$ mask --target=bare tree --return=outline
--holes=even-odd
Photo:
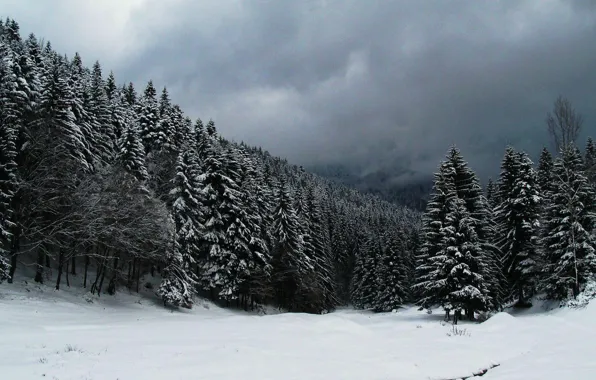
[[[560,95],[554,102],[552,112],[548,112],[546,120],[549,134],[555,146],[557,152],[571,144],[575,144],[582,127],[583,121],[582,115],[576,112],[571,103],[568,99]]]

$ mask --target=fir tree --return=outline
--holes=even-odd
[[[145,162],[145,150],[142,144],[139,132],[137,128],[136,122],[132,122],[124,129],[123,133],[118,142],[118,151],[116,161],[128,172],[134,176],[137,180],[146,182],[149,178]]]
[[[495,209],[497,202],[497,198],[496,200],[497,194],[497,188],[495,184],[492,179],[489,179],[487,184],[486,191],[486,198],[491,208]]]
[[[178,250],[178,245],[175,243],[175,248],[167,255],[165,267],[162,272],[162,281],[157,291],[157,295],[161,297],[165,305],[180,306],[187,308],[191,308],[194,302],[193,298],[194,294],[194,289],[196,282],[191,273],[185,266],[185,258]]]
[[[301,306],[296,304],[296,295],[303,285],[302,281],[306,273],[312,271],[313,265],[304,254],[302,242],[299,235],[299,224],[286,183],[282,180],[279,184],[277,196],[277,205],[274,211],[272,231],[273,239],[272,263],[273,269],[272,276],[277,294],[276,295],[276,300],[278,304],[291,309],[299,308]]]
[[[475,311],[485,311],[491,307],[490,292],[486,286],[491,284],[486,281],[482,274],[487,272],[482,266],[486,265],[482,262],[482,249],[480,240],[475,230],[475,221],[469,214],[462,198],[455,198],[450,203],[445,225],[441,232],[442,238],[442,249],[433,261],[440,274],[439,283],[444,283],[446,288],[446,295],[441,301],[443,308],[454,311],[456,316],[465,311],[466,316],[472,320]]]
[[[588,178],[589,182],[593,184],[596,183],[596,147],[591,137],[589,137],[586,144],[584,162],[585,172]]]
[[[149,81],[142,97],[137,104],[137,114],[141,137],[146,153],[154,151],[158,143],[159,139],[158,127],[159,119],[159,108],[156,96],[156,91],[152,81]]]
[[[596,271],[596,256],[595,252],[596,242],[592,233],[596,225],[596,196],[582,169],[583,165],[581,157],[575,148],[570,147],[563,150],[560,157],[554,162],[553,187],[551,201],[546,210],[546,227],[543,242],[546,253],[545,280],[545,289],[550,298],[562,299],[567,298],[570,292],[575,298],[583,288],[587,281]]]
[[[451,162],[445,161],[440,165],[439,170],[435,175],[433,191],[423,218],[422,232],[420,249],[416,259],[416,282],[414,289],[418,297],[420,305],[425,308],[430,308],[439,304],[447,293],[446,283],[441,280],[445,275],[438,266],[436,258],[442,249],[443,239],[442,232],[447,220],[448,207],[457,196],[453,179],[454,169]]]
[[[200,224],[202,217],[201,212],[202,212],[197,180],[199,173],[199,167],[193,150],[185,150],[178,155],[176,167],[176,175],[174,179],[174,187],[170,193],[173,199],[172,206],[172,210],[175,227],[177,248],[182,256],[185,267],[189,267],[194,263],[199,251],[199,234],[204,230]]]
[[[407,275],[402,256],[404,249],[403,244],[400,238],[390,236],[386,236],[384,248],[379,245],[378,250],[380,253],[380,259],[377,268],[376,274],[377,284],[377,292],[374,309],[377,311],[391,311],[399,308],[406,302],[407,296],[407,290],[406,285],[407,279]]]
[[[553,179],[553,158],[551,154],[547,148],[543,148],[539,160],[537,172],[537,179],[539,187],[542,193],[545,198],[550,198],[549,195],[552,189]]]
[[[536,173],[533,168],[533,164],[525,153],[515,154],[512,149],[508,149],[503,160],[498,192],[500,203],[496,208],[497,230],[497,244],[503,254],[503,268],[508,280],[510,289],[515,289],[519,305],[525,304],[527,293],[532,291],[535,285],[539,262],[538,255],[541,198],[538,186]]]

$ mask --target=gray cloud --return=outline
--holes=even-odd
[[[174,99],[193,117],[213,118],[224,136],[262,146],[297,163],[344,162],[366,169],[402,167],[414,173],[431,173],[452,143],[460,147],[471,165],[483,175],[495,174],[506,143],[536,153],[547,141],[543,119],[558,93],[566,94],[586,117],[586,134],[595,132],[596,47],[596,8],[594,1],[532,0],[488,2],[428,0],[424,1],[346,0],[231,0],[209,1],[179,0],[167,3],[156,0],[136,0],[137,5],[130,3],[117,34],[112,30],[99,51],[109,50],[110,44],[118,44],[109,60],[120,79],[133,80],[140,85],[150,77],[159,85],[167,85]]]

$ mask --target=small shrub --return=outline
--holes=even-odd
[[[145,288],[150,290],[154,289],[154,285],[150,282],[146,282],[144,286]]]
[[[65,352],[77,352],[82,353],[83,351],[79,348],[76,346],[68,344],[65,348]]]
[[[42,364],[46,364],[48,362],[47,358],[43,357],[39,359],[39,362]]]
[[[417,325],[416,327],[417,329],[421,329],[423,327],[421,325]]]
[[[447,336],[471,336],[471,334],[465,329],[460,328],[455,325],[452,325],[452,327],[451,331],[447,333]]]

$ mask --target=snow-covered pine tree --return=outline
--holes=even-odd
[[[114,156],[115,151],[114,142],[116,139],[110,111],[110,104],[106,92],[106,85],[103,77],[100,63],[97,60],[93,66],[90,84],[90,91],[91,97],[88,109],[93,115],[96,122],[96,127],[100,129],[96,132],[97,138],[95,142],[98,146],[101,161],[105,163],[110,163]]]
[[[118,150],[116,158],[116,162],[124,168],[128,172],[134,176],[138,180],[144,182],[148,180],[149,178],[145,162],[145,150],[143,146],[137,124],[136,120],[129,120],[128,124],[125,128],[118,142]]]
[[[575,298],[584,287],[588,279],[596,273],[596,242],[593,232],[596,227],[596,195],[594,191],[582,169],[583,163],[580,155],[574,147],[566,147],[554,163],[553,176],[553,187],[550,203],[547,207],[545,233],[543,240],[546,258],[544,287],[549,297],[555,299],[566,299],[570,294]]]
[[[325,237],[326,231],[319,203],[313,186],[308,186],[306,193],[307,210],[306,215],[307,231],[309,238],[309,246],[310,252],[305,252],[311,261],[317,274],[317,285],[322,295],[320,305],[316,305],[315,309],[327,310],[331,310],[338,304],[337,293],[337,285],[335,281],[336,277],[331,255],[330,247],[326,244]]]
[[[494,227],[491,221],[491,209],[480,185],[478,178],[465,161],[457,148],[452,147],[447,156],[447,160],[451,162],[454,169],[454,183],[458,199],[462,199],[472,221],[482,249],[478,252],[480,253],[483,270],[482,274],[490,293],[490,299],[493,303],[490,308],[496,310],[501,308],[506,285],[506,280],[502,272],[501,263],[501,254],[498,249],[494,244]]]
[[[360,309],[370,309],[375,307],[378,293],[378,275],[377,271],[382,254],[382,243],[379,235],[369,232],[362,243],[362,245],[355,259],[354,270],[354,274],[352,279],[350,295],[353,306]]]
[[[142,140],[146,153],[154,151],[158,143],[159,138],[158,127],[160,114],[157,99],[157,93],[152,81],[149,81],[142,96],[136,104],[136,111]]]
[[[187,308],[192,308],[193,303],[194,289],[197,284],[192,273],[186,266],[187,259],[178,249],[178,245],[174,243],[174,248],[170,250],[167,254],[165,266],[162,272],[162,281],[157,291],[157,295],[161,297],[165,305],[180,306]]]
[[[117,87],[115,80],[114,74],[111,72],[106,81],[105,90],[108,102],[108,108],[110,116],[111,130],[113,133],[111,134],[112,142],[116,155],[118,152],[118,142],[122,135],[128,123],[135,119],[127,115],[127,104],[124,95],[123,90]]]
[[[131,107],[135,107],[137,103],[137,95],[136,91],[132,82],[129,82],[128,86],[125,86],[123,90],[124,98],[129,106]]]
[[[164,86],[159,101],[159,117],[156,128],[155,150],[160,151],[162,150],[167,151],[175,151],[175,141],[176,131],[173,109],[167,89]]]
[[[305,275],[311,272],[314,267],[305,255],[299,233],[299,225],[289,190],[283,177],[280,182],[276,196],[277,204],[273,214],[273,222],[272,231],[273,239],[272,262],[272,280],[275,291],[275,302],[281,306],[293,310],[299,310],[302,305],[295,304],[298,290],[302,288]]]
[[[588,179],[591,184],[596,184],[596,147],[592,138],[588,137],[586,145],[585,152],[584,161],[585,173]]]
[[[446,284],[442,280],[446,274],[441,272],[441,268],[437,266],[436,258],[442,249],[443,240],[442,231],[446,222],[449,205],[457,195],[453,179],[454,175],[454,169],[450,161],[443,161],[435,174],[433,190],[423,217],[420,248],[416,258],[415,283],[413,289],[421,306],[429,309],[439,304],[446,295]]]
[[[508,281],[509,288],[512,293],[508,296],[517,298],[518,305],[525,305],[535,288],[540,261],[538,257],[541,198],[533,163],[525,153],[515,153],[512,148],[508,148],[502,162],[498,191],[500,203],[497,205],[495,213],[497,224],[496,242],[503,255],[503,269]]]
[[[442,285],[444,281],[446,294],[441,298],[441,305],[445,310],[454,311],[457,320],[457,316],[464,312],[469,319],[473,319],[475,311],[486,311],[491,308],[490,291],[486,288],[491,285],[483,276],[485,272],[482,254],[482,246],[475,227],[477,222],[472,218],[466,207],[463,199],[456,197],[449,202],[445,226],[441,229],[442,241],[442,249],[433,259],[434,266],[440,274],[438,283]]]
[[[241,170],[240,183],[240,195],[241,209],[245,214],[246,220],[245,224],[248,243],[248,253],[250,258],[248,262],[250,275],[248,281],[244,281],[243,287],[241,290],[241,294],[249,297],[244,297],[244,308],[247,309],[249,300],[259,303],[266,298],[266,288],[270,282],[271,266],[271,260],[270,251],[267,243],[268,239],[264,217],[261,213],[259,206],[259,193],[260,185],[257,181],[258,175],[253,160],[243,147],[238,147],[238,158]]]
[[[11,230],[14,225],[13,216],[12,199],[17,189],[17,166],[16,162],[17,152],[16,140],[19,133],[21,117],[20,112],[22,105],[17,96],[17,77],[13,70],[14,60],[12,50],[0,39],[0,283],[9,277],[8,247],[11,235]]]
[[[538,164],[537,175],[537,179],[539,187],[541,190],[541,192],[546,199],[550,199],[550,192],[552,191],[553,177],[553,159],[552,155],[549,150],[545,147],[541,152]]]
[[[199,224],[203,219],[201,213],[202,213],[198,183],[199,168],[195,151],[191,149],[184,150],[178,155],[176,167],[176,175],[173,181],[174,186],[170,193],[172,200],[172,208],[177,248],[178,252],[182,255],[184,267],[190,269],[191,265],[195,264],[195,259],[198,255],[199,251],[199,234],[203,232],[203,227]]]
[[[379,248],[381,255],[377,268],[376,274],[377,284],[377,293],[375,301],[374,310],[382,312],[391,311],[399,308],[406,302],[408,293],[406,285],[407,275],[404,261],[402,256],[405,250],[401,238],[387,230],[384,238],[385,244]]]
[[[496,200],[497,194],[497,189],[496,185],[493,180],[489,178],[486,188],[486,198],[488,202],[490,207],[494,209],[496,207],[497,199]]]

